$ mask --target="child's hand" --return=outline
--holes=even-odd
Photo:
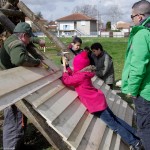
[[[40,39],[39,41],[39,45],[42,47],[45,47],[45,40]]]
[[[67,72],[66,65],[68,64],[67,59],[65,56],[62,56],[63,68],[63,72]]]

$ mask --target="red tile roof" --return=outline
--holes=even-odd
[[[77,21],[82,20],[87,21],[91,20],[95,20],[97,19],[93,18],[81,13],[75,13],[70,15],[57,19],[57,21]]]
[[[56,22],[55,21],[51,21],[47,24],[50,25],[56,25]]]

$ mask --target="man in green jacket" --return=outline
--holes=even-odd
[[[132,98],[135,105],[135,109],[137,116],[137,121],[138,135],[142,140],[143,145],[145,149],[145,150],[149,150],[150,148],[150,2],[142,0],[137,2],[132,6],[132,12],[131,19],[132,19],[135,26],[132,28],[129,39],[128,44],[125,61],[124,67],[122,75],[122,92],[126,94]]]
[[[12,35],[6,39],[0,51],[0,67],[3,69],[8,69],[13,68],[19,66],[36,67],[42,64],[41,63],[42,56],[38,54],[35,50],[31,50],[27,47],[30,42],[32,34],[32,30],[29,24],[28,24],[24,22],[19,22],[16,26]],[[15,105],[13,105],[8,107],[4,110],[4,114],[3,135],[3,149],[6,150],[11,149],[15,150],[19,150],[24,149],[20,146],[23,144],[24,133],[26,124],[26,119],[24,116]],[[38,43],[39,43],[40,47],[45,45],[45,41],[40,40],[33,38],[32,41]],[[29,55],[29,51],[30,53],[32,55]]]

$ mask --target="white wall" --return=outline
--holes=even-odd
[[[124,32],[113,32],[113,37],[124,37]]]
[[[65,30],[69,31],[70,30],[74,30],[74,22],[59,22],[59,30],[64,30],[65,32]]]
[[[77,29],[81,31],[83,34],[88,35],[90,34],[90,21],[77,21]]]
[[[102,32],[100,33],[101,37],[109,37],[109,32]]]

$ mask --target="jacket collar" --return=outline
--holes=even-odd
[[[128,42],[127,50],[126,57],[127,55],[129,50],[131,46],[133,38],[136,33],[142,29],[146,29],[150,30],[150,26],[149,28],[150,22],[150,17],[149,17],[145,19],[139,24],[141,25],[134,26],[131,31]]]

